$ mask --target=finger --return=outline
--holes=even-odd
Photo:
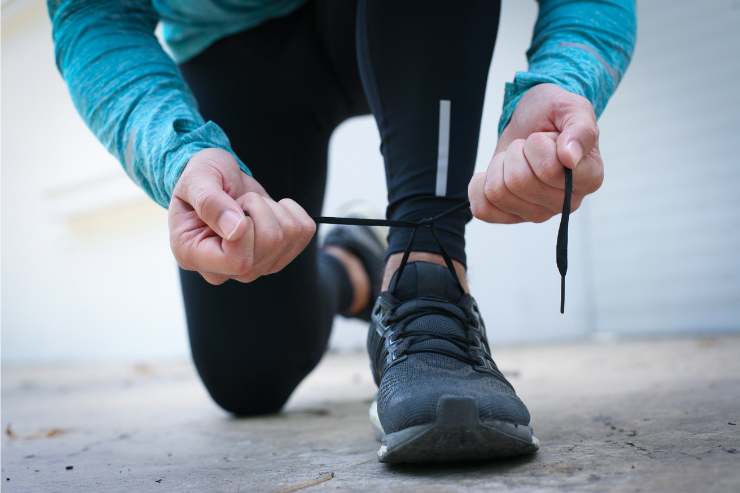
[[[284,198],[279,201],[280,205],[290,211],[293,216],[301,225],[301,245],[300,252],[308,245],[315,234],[317,229],[317,225],[305,209],[292,199]]]
[[[528,221],[537,222],[543,222],[551,217],[555,213],[542,206],[524,200],[513,193],[509,188],[506,179],[506,174],[517,174],[518,170],[528,166],[524,157],[523,151],[524,139],[517,139],[511,143],[509,147],[497,164],[492,163],[484,188],[484,192],[489,201],[501,210],[518,216]],[[517,185],[523,187],[529,187],[528,183]]]
[[[235,200],[224,191],[224,178],[216,168],[208,167],[193,171],[183,178],[183,183],[177,187],[176,194],[191,206],[202,220],[221,237],[227,240],[235,240],[242,236],[246,229],[242,210]]]
[[[573,171],[573,189],[574,193],[585,195],[592,193],[598,190],[603,183],[604,177],[604,169],[603,162],[598,149],[594,149],[590,154],[583,159],[577,168]]]
[[[272,266],[280,255],[285,235],[276,216],[268,203],[268,199],[256,193],[249,192],[238,199],[243,209],[250,217],[254,224],[254,255],[253,274],[263,275],[269,273]]]
[[[556,143],[557,137],[557,133],[553,132],[538,132],[530,135],[525,142],[524,151],[527,161],[533,172],[539,180],[548,186],[562,190],[564,187],[564,171],[563,166],[558,157]]]
[[[279,254],[270,268],[269,273],[277,272],[281,270],[297,256],[302,251],[306,244],[302,225],[298,218],[294,216],[293,212],[277,202],[267,198],[266,202],[271,208],[280,225],[285,238],[280,248]]]
[[[564,190],[564,167],[557,154],[556,149],[557,134],[549,132],[539,132],[530,135],[525,143],[524,150],[525,156],[533,172],[544,184],[559,190]],[[573,188],[574,196],[577,194],[584,195],[592,193],[600,187],[603,181],[603,162],[596,147],[581,163],[573,172]]]
[[[229,241],[225,241],[222,243],[224,251],[230,261],[230,266],[232,273],[231,278],[243,283],[251,283],[265,273],[256,269],[255,243],[255,224],[251,216],[245,216],[245,220],[247,225],[247,232],[238,240],[233,242]]]
[[[529,136],[521,146],[517,145],[516,150],[521,150],[521,154],[505,161],[504,178],[506,185],[513,194],[524,201],[543,207],[553,214],[560,212],[562,206],[564,194],[562,189],[548,185],[538,177],[533,168],[531,161],[537,159],[541,160],[541,153],[537,148],[540,140],[537,136],[542,134],[536,133]],[[553,142],[545,138],[547,147],[547,142]]]
[[[210,284],[216,286],[221,285],[229,279],[229,276],[204,272],[200,272],[200,275]]]
[[[303,207],[293,200],[288,198],[284,198],[279,201],[279,204],[291,211],[294,216],[301,224],[303,233],[307,238],[307,243],[313,237],[316,232],[317,227],[315,222]]]
[[[474,174],[469,184],[468,191],[469,200],[471,204],[471,211],[476,218],[490,223],[509,224],[513,224],[523,222],[523,218],[504,212],[489,202],[484,193],[484,186],[486,179],[486,173],[482,172]]]
[[[194,230],[181,231],[173,231],[172,250],[180,267],[186,270],[231,276],[239,274],[241,265],[235,262],[235,258],[223,250],[222,243],[227,243],[207,227],[203,226]]]
[[[194,271],[204,270],[202,263],[205,261],[212,271],[214,267],[218,270],[227,271],[223,259],[223,253],[220,247],[220,237],[200,219],[192,208],[181,199],[173,195],[168,210],[168,218],[171,250],[179,266],[185,270]]]
[[[564,106],[556,117],[556,127],[561,131],[557,139],[557,154],[563,165],[574,170],[584,157],[591,153],[598,142],[599,131],[592,105],[584,98],[579,98],[573,102]]]

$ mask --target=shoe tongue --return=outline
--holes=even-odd
[[[407,264],[402,273],[401,279],[396,279],[398,270],[394,275],[390,285],[392,286],[397,282],[393,295],[400,300],[403,301],[424,296],[442,298],[456,303],[464,294],[447,267],[428,262],[417,261]]]
[[[464,294],[448,269],[444,266],[426,262],[416,262],[407,264],[393,294],[398,299],[403,302],[425,297],[439,298],[453,305],[460,300]],[[405,330],[409,335],[415,332],[433,333],[438,334],[440,338],[424,336],[412,344],[415,349],[440,350],[465,356],[465,352],[449,340],[445,340],[445,336],[452,337],[465,337],[466,333],[462,322],[451,314],[442,313],[431,313],[416,318],[408,324]],[[418,305],[408,305],[408,310],[412,311],[416,310]],[[451,312],[459,310],[458,306],[451,306]]]

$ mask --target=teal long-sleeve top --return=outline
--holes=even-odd
[[[217,147],[233,153],[227,136],[216,123],[204,120],[198,111],[196,102],[175,64],[193,57],[217,40],[297,9],[305,0],[48,0],[57,65],[69,88],[74,104],[86,123],[105,147],[117,158],[131,179],[158,203],[167,208],[175,184],[191,156],[203,149]],[[520,98],[529,88],[541,83],[552,83],[591,100],[597,115],[601,114],[628,66],[635,43],[636,21],[634,0],[538,0],[539,10],[531,46],[527,53],[529,66],[526,72],[517,72],[512,82],[506,85],[499,132],[503,131]],[[174,61],[164,50],[153,32],[160,21],[163,26],[163,34]],[[235,155],[243,172],[251,174],[247,166]]]

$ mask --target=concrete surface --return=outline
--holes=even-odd
[[[661,491],[684,492],[740,491],[740,336],[712,338],[590,343],[495,349],[497,360],[530,407],[542,446],[536,457],[498,463],[426,467],[388,467],[375,461],[376,447],[367,418],[367,407],[374,390],[364,355],[329,355],[297,392],[282,415],[237,421],[226,416],[210,402],[188,363],[28,367],[3,367],[2,404],[2,490],[9,492],[62,491],[150,492],[345,491]]]

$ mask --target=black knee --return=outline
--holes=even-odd
[[[235,361],[225,364],[218,363],[207,365],[196,359],[196,366],[203,382],[212,399],[224,410],[236,416],[244,417],[278,413],[282,409],[294,390],[300,383],[315,367],[321,359],[323,351],[311,351],[307,348],[305,354],[286,358],[287,354],[273,355],[273,361],[262,361],[256,364],[256,355],[250,358],[248,352],[242,361],[247,364],[238,365]]]
[[[224,410],[238,417],[246,417],[278,413],[282,409],[295,388],[301,379],[291,375],[273,377],[265,375],[253,374],[249,376],[241,375],[231,375],[225,378],[203,378],[204,383],[212,399]]]

